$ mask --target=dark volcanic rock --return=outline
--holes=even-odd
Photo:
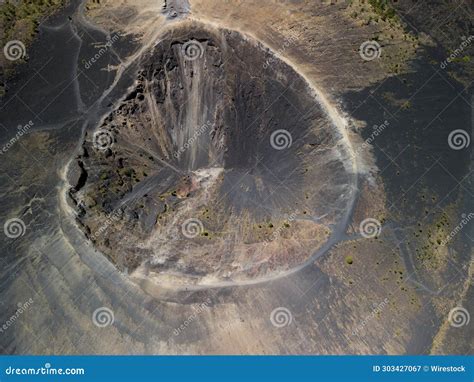
[[[119,267],[133,270],[141,265],[162,274],[170,271],[173,275],[206,277],[214,281],[223,278],[255,278],[276,271],[287,270],[308,259],[327,239],[332,230],[331,224],[338,224],[353,196],[351,164],[337,130],[316,100],[308,84],[289,66],[275,57],[268,49],[236,32],[225,30],[207,30],[195,26],[187,29],[175,30],[143,58],[136,82],[119,107],[106,117],[100,129],[84,145],[90,156],[81,158],[89,175],[81,196],[92,201],[82,222],[93,231],[102,231],[95,242]],[[123,208],[126,216],[100,230],[103,220],[117,208]],[[324,220],[312,220],[317,216],[325,216]],[[110,245],[103,245],[105,238]]]

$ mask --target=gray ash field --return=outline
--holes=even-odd
[[[472,207],[473,45],[472,10],[467,1],[451,6],[432,1],[424,11],[412,1],[333,2],[295,1],[104,1],[71,2],[40,22],[36,36],[24,42],[16,27],[3,33],[2,77],[6,86],[1,105],[2,182],[0,216],[3,228],[0,281],[0,350],[10,354],[472,354]],[[440,12],[445,20],[435,27],[426,20],[438,20]]]

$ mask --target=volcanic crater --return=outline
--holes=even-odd
[[[195,24],[172,29],[141,58],[135,81],[114,110],[104,117],[95,130],[86,134],[81,150],[70,169],[71,188],[68,193],[76,212],[76,221],[90,241],[122,271],[138,281],[149,280],[159,284],[176,285],[211,285],[226,282],[244,282],[277,277],[310,260],[340,225],[346,224],[344,216],[353,198],[354,184],[351,159],[340,131],[318,100],[311,87],[295,69],[259,42],[240,32]]]

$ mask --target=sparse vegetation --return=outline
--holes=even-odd
[[[67,2],[64,0],[22,0],[18,1],[6,0],[0,7],[0,23],[2,34],[0,38],[3,46],[9,39],[17,39],[22,40],[25,44],[31,42],[36,32],[36,28],[43,18],[60,8]]]
[[[31,43],[36,34],[38,25],[45,17],[58,9],[66,3],[66,0],[6,0],[0,3],[0,41],[2,49],[9,40],[19,40],[27,46]],[[5,94],[5,83],[12,73],[12,69],[7,66],[12,66],[12,62],[7,60],[0,54],[0,98]]]
[[[377,14],[381,17],[382,20],[392,19],[396,19],[396,14],[395,10],[391,7],[389,1],[387,0],[368,0],[369,3]]]

